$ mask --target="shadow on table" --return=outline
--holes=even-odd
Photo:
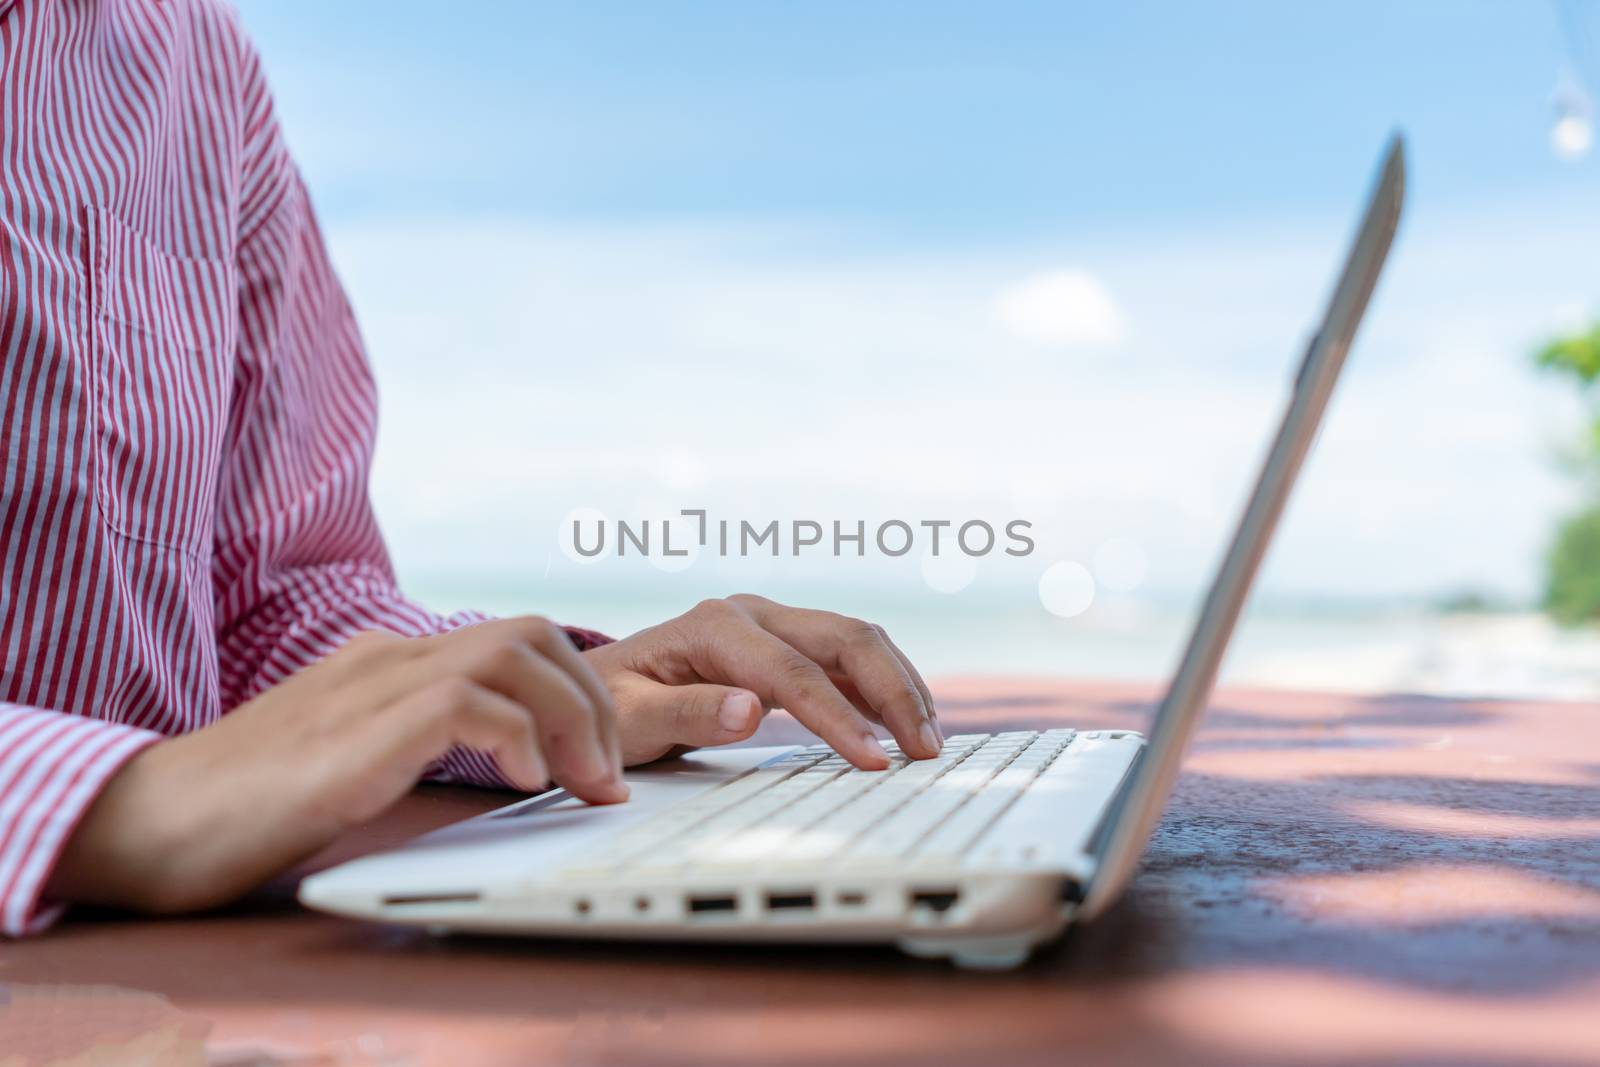
[[[1600,979],[1600,786],[1483,777],[1476,764],[1452,774],[1357,773],[1367,748],[1420,748],[1431,730],[1493,727],[1503,708],[1410,698],[1349,698],[1333,716],[1273,717],[1226,705],[1209,715],[1197,749],[1212,752],[1204,771],[1185,774],[1137,879],[1118,906],[1092,926],[1078,928],[1016,972],[977,975],[883,949],[613,944],[478,937],[433,938],[417,930],[331,921],[295,927],[295,944],[276,969],[269,956],[238,996],[271,1001],[556,1020],[629,1013],[667,1021],[799,1017],[826,1028],[832,1019],[895,1018],[902,1009],[972,1019],[972,1025],[1041,1026],[1085,1044],[1071,1057],[1083,1062],[1177,1055],[1185,1061],[1263,1067],[1275,1058],[1205,1052],[1151,1009],[1151,987],[1178,976],[1283,973],[1373,984],[1403,994],[1458,995],[1511,1006]],[[987,730],[1038,725],[1023,709],[1064,703],[1043,691],[962,714],[961,728]],[[1443,908],[1415,896],[1416,885],[1464,871],[1487,887]],[[1140,725],[1149,705],[1115,700],[1081,703],[1089,726]],[[937,1027],[923,1040],[909,1029],[907,1057],[882,1056],[882,1062],[947,1062],[959,1057],[934,1040]],[[308,993],[295,968],[320,961],[343,980]],[[1406,1063],[1501,1063],[1503,1056],[1464,1057],[1458,1049],[1447,1055],[1407,1054]],[[1265,777],[1249,772],[1304,751],[1308,772]],[[284,903],[230,917],[234,924],[281,924]],[[1377,1053],[1368,1058],[1296,1056],[1303,1065],[1393,1061]],[[230,997],[225,981],[205,991],[212,1002]],[[1600,778],[1600,765],[1579,764],[1583,778]],[[418,982],[416,961],[425,961],[432,981]],[[1338,758],[1312,762],[1324,750],[1340,750]],[[992,1062],[1044,1062],[1019,1056]],[[767,739],[787,739],[781,725]]]
[[[1184,779],[1123,905],[1104,922],[1071,932],[1054,964],[1072,975],[1137,977],[1196,966],[1287,965],[1434,990],[1523,997],[1600,975],[1600,832],[1600,791],[1579,786],[1397,775],[1346,775],[1270,782],[1191,774]],[[1384,806],[1540,820],[1540,834],[1439,832],[1386,824],[1350,810]],[[1416,886],[1431,876],[1466,870],[1487,887],[1461,911],[1417,899]],[[1315,893],[1283,893],[1303,880],[1317,884]],[[1161,937],[1151,939],[1141,928],[1159,924]],[[1509,876],[1512,885],[1488,884],[1494,875]],[[1407,880],[1399,887],[1383,876],[1399,873]],[[1448,918],[1429,918],[1430,910],[1454,911]]]
[[[927,982],[1035,982],[1043,976],[1085,983],[1141,978],[1205,966],[1292,966],[1435,990],[1524,995],[1600,974],[1600,925],[1595,916],[1548,914],[1537,899],[1517,899],[1505,914],[1496,914],[1492,892],[1471,913],[1430,920],[1427,907],[1379,906],[1382,921],[1364,916],[1359,880],[1344,887],[1358,906],[1329,916],[1293,906],[1277,889],[1298,879],[1460,869],[1507,873],[1556,890],[1600,893],[1600,789],[1580,785],[1419,774],[1324,774],[1277,778],[1190,772],[1183,777],[1138,878],[1118,909],[1093,926],[1075,931],[1016,975],[974,977],[888,952],[818,947],[778,952],[786,969],[918,977]],[[1505,716],[1504,706],[1417,696],[1341,697],[1334,715],[1269,715],[1226,704],[1209,711],[1195,749],[1240,759],[1259,749],[1271,760],[1286,752],[1418,746],[1428,730],[1483,728]],[[775,951],[756,947],[661,947],[462,938],[438,942],[398,932],[389,944],[410,951],[553,955],[565,961],[680,967],[688,958],[705,967],[771,965]],[[1126,699],[1068,701],[1044,685],[1038,691],[958,705],[948,717],[965,729],[1031,728],[1040,721],[1022,709],[1074,707],[1091,727],[1140,725],[1151,705]],[[1537,834],[1508,832],[1487,818],[1484,832],[1395,825],[1374,815],[1387,804],[1412,812],[1534,820]],[[797,725],[780,719],[764,728],[765,740],[804,739]],[[1370,893],[1393,893],[1380,883]]]
[[[1526,995],[1600,974],[1600,895],[1588,917],[1546,912],[1538,899],[1518,899],[1515,913],[1495,914],[1492,899],[1478,901],[1472,914],[1430,921],[1426,909],[1387,899],[1384,921],[1315,914],[1268,890],[1275,884],[1328,876],[1356,879],[1400,870],[1426,877],[1429,868],[1511,872],[1549,886],[1600,894],[1600,832],[1560,833],[1561,823],[1600,820],[1600,791],[1579,786],[1390,775],[1346,775],[1273,783],[1205,774],[1185,777],[1134,884],[1118,907],[1097,924],[1074,931],[1017,974],[973,976],[887,951],[811,946],[799,951],[748,946],[652,946],[461,937],[436,942],[408,931],[392,930],[389,950],[554,956],[568,962],[620,963],[642,968],[770,964],[813,972],[847,968],[854,974],[917,975],[929,982],[1033,982],[1046,974],[1091,984],[1214,966],[1289,965],[1444,991]],[[1380,824],[1344,809],[1351,799],[1544,821],[1548,832],[1538,837],[1504,833],[1439,833]],[[367,932],[349,927],[333,939],[364,940]],[[1361,885],[1353,881],[1347,889],[1362,912]],[[1394,892],[1379,884],[1373,894]]]
[[[1391,775],[1345,775],[1272,782],[1215,775],[1186,776],[1133,886],[1117,908],[1096,925],[1076,930],[1017,973],[975,976],[885,951],[811,946],[801,950],[732,946],[650,946],[459,937],[438,942],[411,931],[391,930],[379,950],[555,959],[569,966],[626,964],[642,973],[692,964],[707,970],[780,967],[788,973],[849,972],[852,977],[915,977],[919,985],[1034,983],[1046,978],[1093,986],[1212,967],[1293,967],[1439,991],[1525,996],[1600,975],[1600,903],[1585,916],[1546,912],[1538,898],[1512,901],[1515,910],[1497,914],[1492,897],[1476,902],[1472,913],[1430,920],[1427,906],[1408,906],[1377,876],[1396,871],[1425,878],[1430,868],[1509,872],[1548,887],[1600,894],[1600,833],[1560,831],[1563,823],[1600,820],[1600,791],[1580,786]],[[1351,801],[1543,820],[1542,835],[1445,833],[1382,824],[1346,809]],[[1357,904],[1350,915],[1316,913],[1273,891],[1277,886],[1320,877],[1355,879],[1340,888]],[[330,950],[371,942],[371,930],[348,927],[330,935]],[[1382,919],[1363,919],[1362,878],[1371,878]],[[827,995],[808,985],[807,998]]]

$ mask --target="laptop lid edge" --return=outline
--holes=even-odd
[[[1319,329],[1312,337],[1295,378],[1286,409],[1241,518],[1209,590],[1183,656],[1156,715],[1137,768],[1126,777],[1107,814],[1094,873],[1078,915],[1086,920],[1105,910],[1131,878],[1176,781],[1185,749],[1209,700],[1227,648],[1297,476],[1313,444],[1354,336],[1374,291],[1398,227],[1404,199],[1405,159],[1403,135],[1397,131],[1389,140],[1380,170]]]

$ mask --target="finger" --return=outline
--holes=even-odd
[[[616,713],[612,696],[589,662],[576,648],[565,630],[541,618],[530,617],[520,621],[528,625],[527,639],[542,653],[565,670],[590,697],[595,711],[596,730],[619,775],[623,764]]]
[[[381,735],[365,739],[364,749],[376,757],[380,766],[405,772],[413,781],[427,765],[446,753],[452,745],[462,745],[485,752],[493,758],[504,779],[516,787],[535,792],[546,788],[551,778],[532,721],[524,708],[504,695],[457,676],[431,685],[392,706],[389,713],[373,717],[372,722]]]
[[[466,645],[477,649],[500,640],[522,640],[563,668],[593,701],[599,734],[620,775],[621,757],[613,699],[588,661],[573,645],[565,630],[536,615],[515,618],[491,620],[428,637],[406,638],[382,631],[357,633],[347,641],[337,657],[345,684],[358,685],[384,703],[395,702],[436,678],[441,652]],[[384,672],[380,663],[409,661],[407,668]]]
[[[882,725],[882,720],[877,711],[859,691],[847,675],[840,673],[828,673],[829,679],[845,697],[868,721],[877,725]]]
[[[783,707],[854,765],[863,769],[885,769],[890,761],[867,721],[832,684],[820,666],[757,624],[742,611],[727,605],[702,609],[694,624],[698,629],[695,654],[704,661],[696,665],[696,673],[751,690],[764,700]]]
[[[617,762],[606,748],[598,730],[598,712],[589,693],[571,675],[531,646],[532,620],[518,619],[481,624],[468,631],[461,631],[457,641],[439,645],[434,670],[461,673],[519,703],[533,719],[540,744],[554,779],[580,798],[595,803],[616,803],[628,797]]]
[[[734,597],[739,606],[750,613],[757,623],[830,672],[844,673],[875,711],[909,756],[932,759],[942,749],[942,742],[923,695],[900,660],[890,648],[880,627],[833,613],[788,607],[759,597]]]
[[[640,677],[619,696],[628,717],[627,761],[654,759],[678,746],[700,747],[727,744],[751,737],[761,723],[765,710],[756,694],[746,689],[713,684],[666,685]]]
[[[554,779],[578,797],[593,803],[616,803],[627,799],[628,790],[622,781],[619,755],[612,752],[600,735],[596,712],[588,695],[557,665],[528,650],[519,650],[521,662],[513,669],[495,666],[488,678],[516,692],[516,700],[534,711],[533,722]]]
[[[910,660],[885,631],[880,628],[880,634],[890,650],[896,657],[920,693],[930,721],[939,737],[942,746],[945,736],[938,717],[937,709],[931,691],[922,677]]]
[[[493,690],[469,683],[468,695],[456,703],[453,719],[453,743],[482,751],[489,755],[508,782],[532,792],[541,791],[549,785],[551,775],[533,723],[522,706]]]

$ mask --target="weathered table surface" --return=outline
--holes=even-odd
[[[0,946],[0,1065],[65,1062],[95,1039],[112,1058],[71,1063],[350,1064],[690,1064],[702,1067],[814,1063],[935,1064],[1119,1063],[1362,1064],[1600,1063],[1600,709],[1594,706],[1240,691],[1219,694],[1141,875],[1115,911],[1010,973],[967,973],[883,950],[664,947],[456,938],[322,917],[297,909],[285,885],[225,914],[171,922],[78,916],[43,938]],[[1142,687],[1019,679],[956,679],[937,686],[943,720],[959,729],[1144,725],[1152,692]],[[505,795],[429,787],[321,859],[347,856],[507,801]],[[774,717],[761,740],[795,739],[794,724]]]

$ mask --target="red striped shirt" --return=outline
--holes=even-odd
[[[61,911],[39,895],[65,839],[110,775],[146,744],[202,726],[367,628],[417,635],[456,627],[478,616],[439,617],[399,592],[366,492],[376,414],[375,389],[351,309],[331,268],[305,188],[285,146],[258,60],[231,10],[214,0],[0,0],[0,571],[0,931],[16,936],[43,928]],[[436,776],[499,785],[492,761],[460,750],[442,760]]]

